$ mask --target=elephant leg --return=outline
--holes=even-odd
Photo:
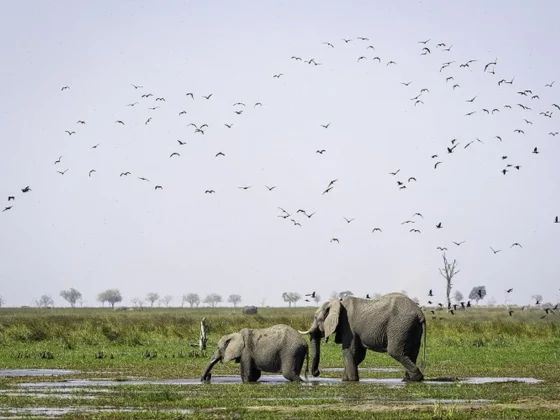
[[[305,356],[305,353],[301,354],[296,354],[291,358],[283,363],[281,371],[283,376],[287,379],[291,381],[297,382],[301,382],[302,380],[300,376]]]
[[[249,358],[242,358],[240,362],[240,370],[241,378],[243,383],[255,382],[259,379],[261,375],[261,371],[256,368],[254,361]]]
[[[287,366],[282,368],[282,375],[288,380],[294,382],[302,382],[302,380],[298,373],[295,372],[293,366]]]
[[[422,381],[424,378],[422,373],[419,369],[415,363],[411,358],[409,354],[405,353],[402,347],[405,346],[390,346],[387,350],[388,354],[396,360],[402,364],[406,372],[403,381]],[[417,358],[417,351],[416,356]]]
[[[359,381],[358,365],[364,360],[366,354],[366,350],[357,340],[353,340],[349,348],[343,350],[344,362],[345,366],[342,379],[344,381]]]

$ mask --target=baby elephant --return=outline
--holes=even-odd
[[[291,381],[303,381],[299,376],[305,359],[307,363],[305,373],[307,378],[308,366],[308,344],[295,329],[287,325],[280,324],[264,329],[253,329],[245,328],[238,332],[223,336],[219,341],[216,349],[201,379],[202,382],[209,382],[211,377],[210,371],[217,362],[228,362],[232,360],[240,364],[240,373],[243,383],[256,382],[260,377],[262,371],[270,373],[281,373],[287,379]]]

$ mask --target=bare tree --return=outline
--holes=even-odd
[[[97,300],[104,304],[104,302],[108,302],[111,306],[113,309],[115,304],[122,301],[122,296],[119,290],[117,289],[108,289],[98,294]]]
[[[222,296],[216,293],[211,293],[205,297],[204,302],[213,308],[217,306],[216,305],[222,302]]]
[[[318,306],[318,305],[321,300],[321,296],[319,294],[315,293],[314,297],[312,298],[315,302],[317,306]]]
[[[5,302],[5,300],[1,294],[0,297],[0,307],[2,307],[2,306]]]
[[[169,307],[169,305],[173,298],[172,295],[166,295],[160,300],[166,305],[164,306]]]
[[[441,275],[446,279],[446,289],[447,307],[449,308],[451,304],[450,296],[452,288],[452,278],[461,271],[457,269],[457,261],[455,260],[450,264],[447,259],[445,253],[443,253],[444,268],[439,270]]]
[[[48,295],[42,295],[39,300],[35,300],[35,304],[36,304],[38,308],[45,308],[54,307],[54,302],[52,298]]]
[[[400,293],[406,296],[408,296],[408,295],[407,291],[403,289],[403,290],[400,291]]]
[[[456,303],[460,303],[463,299],[464,297],[462,293],[458,290],[456,290],[454,294],[454,298],[456,302]]]
[[[262,298],[259,303],[260,303],[261,308],[265,306],[266,298]]]
[[[69,303],[70,303],[71,307],[74,308],[77,301],[81,299],[82,295],[79,291],[73,288],[71,288],[67,290],[63,290],[60,292],[60,296],[64,299]]]
[[[159,294],[154,292],[147,293],[146,300],[150,302],[150,307],[153,307],[154,302],[155,302],[160,298]]]
[[[138,297],[131,299],[131,303],[140,309],[142,309],[144,305],[144,299],[142,299]]]
[[[183,301],[185,301],[189,304],[191,308],[195,306],[198,308],[199,305],[201,301],[199,295],[195,293],[188,293],[183,296]]]
[[[374,293],[372,296],[373,301],[374,300],[377,300],[381,298],[383,296],[379,293]]]
[[[238,294],[233,294],[229,296],[228,297],[227,301],[232,304],[233,304],[234,308],[237,308],[237,306],[242,300],[241,296]]]

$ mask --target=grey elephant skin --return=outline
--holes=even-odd
[[[298,331],[287,325],[280,324],[264,329],[253,329],[245,328],[238,332],[226,335],[219,340],[216,350],[212,356],[206,369],[201,378],[201,382],[209,382],[211,377],[211,370],[217,362],[227,363],[232,360],[240,364],[240,373],[243,383],[255,382],[260,378],[261,372],[274,373],[280,373],[287,379],[291,381],[302,381],[300,374],[305,360],[306,362],[305,374],[307,377],[308,365],[308,345],[306,340],[300,335]]]
[[[416,303],[402,293],[390,293],[374,301],[352,297],[327,301],[316,311],[311,328],[299,334],[310,334],[312,357],[312,376],[319,376],[320,342],[323,335],[327,341],[331,335],[336,333],[335,343],[342,344],[344,362],[343,381],[359,381],[358,366],[364,359],[368,349],[377,352],[386,352],[405,367],[405,381],[422,381],[424,376],[416,364],[423,336],[424,334],[424,365],[426,349],[426,321],[423,313]]]
[[[255,306],[245,306],[243,309],[243,314],[246,315],[256,315],[258,312],[258,308]]]

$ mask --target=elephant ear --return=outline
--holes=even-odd
[[[337,299],[335,299],[330,302],[328,309],[328,313],[324,321],[324,330],[325,338],[327,338],[334,333],[337,327],[339,321],[339,317],[341,308],[341,302]]]
[[[222,361],[225,363],[237,358],[241,357],[242,350],[244,349],[245,345],[242,333],[234,333],[230,334],[229,338],[226,343],[225,348],[223,355]]]

